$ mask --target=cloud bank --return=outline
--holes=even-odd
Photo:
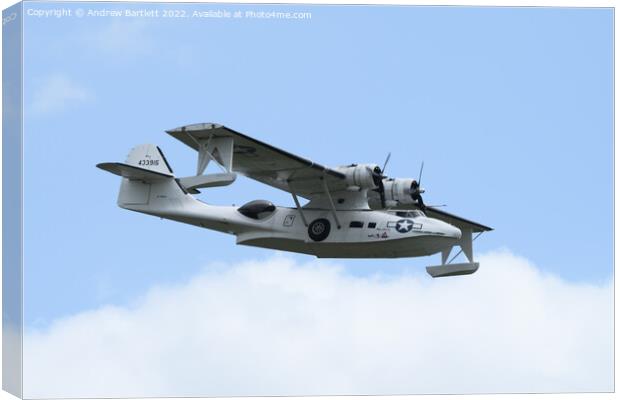
[[[26,397],[301,395],[320,394],[380,394],[613,391],[613,291],[610,283],[601,286],[571,283],[543,273],[526,260],[504,250],[480,256],[481,269],[472,276],[432,280],[416,275],[353,277],[336,264],[315,260],[302,264],[280,255],[269,259],[230,266],[212,265],[192,280],[181,285],[154,288],[128,307],[106,307],[57,320],[46,331],[28,332],[24,339],[25,374],[24,391]]]

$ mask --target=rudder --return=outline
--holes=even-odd
[[[125,163],[100,163],[97,167],[123,177],[117,202],[120,207],[131,209],[140,209],[144,211],[148,208],[165,206],[168,199],[176,199],[186,194],[175,179],[171,168],[159,147],[151,144],[145,144],[134,147],[129,153]]]
[[[173,174],[172,170],[161,150],[158,146],[151,144],[143,144],[135,147],[131,150],[126,160],[126,164],[149,170],[150,171],[166,174]]]

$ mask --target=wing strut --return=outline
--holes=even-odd
[[[209,135],[206,139],[198,139],[188,132],[187,135],[197,145],[198,155],[197,171],[196,175],[198,176],[204,173],[210,161],[212,160],[220,166],[229,174],[232,170],[232,166],[234,143],[233,137],[213,137],[213,135]]]
[[[478,232],[478,234],[470,241],[468,246],[466,245],[468,249],[466,253],[466,255],[469,261],[473,263],[472,244],[483,232]],[[444,258],[443,257],[443,251],[442,254],[442,264],[449,264],[459,255],[464,252],[463,248],[461,248],[461,250],[446,263]],[[449,248],[445,257],[446,259],[448,255],[449,255],[449,253],[452,248]],[[469,234],[471,235],[471,231]]]
[[[334,202],[329,191],[326,180],[323,178],[321,178],[323,184],[324,190],[328,198],[331,207],[331,211],[335,221],[336,221],[337,227],[339,229],[341,229],[341,225],[337,216]]]
[[[305,226],[308,227],[308,224],[301,206],[300,205],[298,198],[292,186],[292,182],[290,180],[287,182],[294,201],[298,211],[299,211],[300,215]]]
[[[434,278],[439,277],[474,274],[478,270],[479,264],[478,262],[474,262],[473,255],[473,248],[472,243],[484,232],[479,232],[476,236],[472,238],[472,228],[461,228],[462,235],[458,242],[455,244],[461,247],[460,251],[448,261],[447,261],[453,246],[451,246],[441,252],[441,265],[434,266],[430,266],[426,268],[428,274]],[[451,264],[453,260],[462,253],[464,253],[469,263]]]

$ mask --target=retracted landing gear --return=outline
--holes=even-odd
[[[456,244],[460,246],[461,250],[449,261],[447,260],[454,245],[442,251],[442,265],[425,267],[427,272],[432,278],[442,277],[473,274],[479,269],[479,263],[473,261],[473,248],[472,244],[475,239],[479,237],[482,232],[479,232],[472,240],[472,230],[461,228],[462,236]],[[470,263],[464,263],[450,264],[460,253],[464,253],[469,262]]]

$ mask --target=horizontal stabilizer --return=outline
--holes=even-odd
[[[180,183],[189,193],[199,193],[197,189],[202,188],[214,187],[230,185],[236,180],[236,173],[218,173],[214,174],[194,176],[179,178]]]
[[[445,264],[444,265],[430,266],[426,267],[427,272],[432,278],[472,274],[477,271],[479,267],[479,263],[476,262],[474,263]]]
[[[153,182],[162,181],[173,177],[173,175],[162,173],[122,163],[101,163],[96,166],[101,169],[122,177],[132,180],[138,180],[146,182]]]

